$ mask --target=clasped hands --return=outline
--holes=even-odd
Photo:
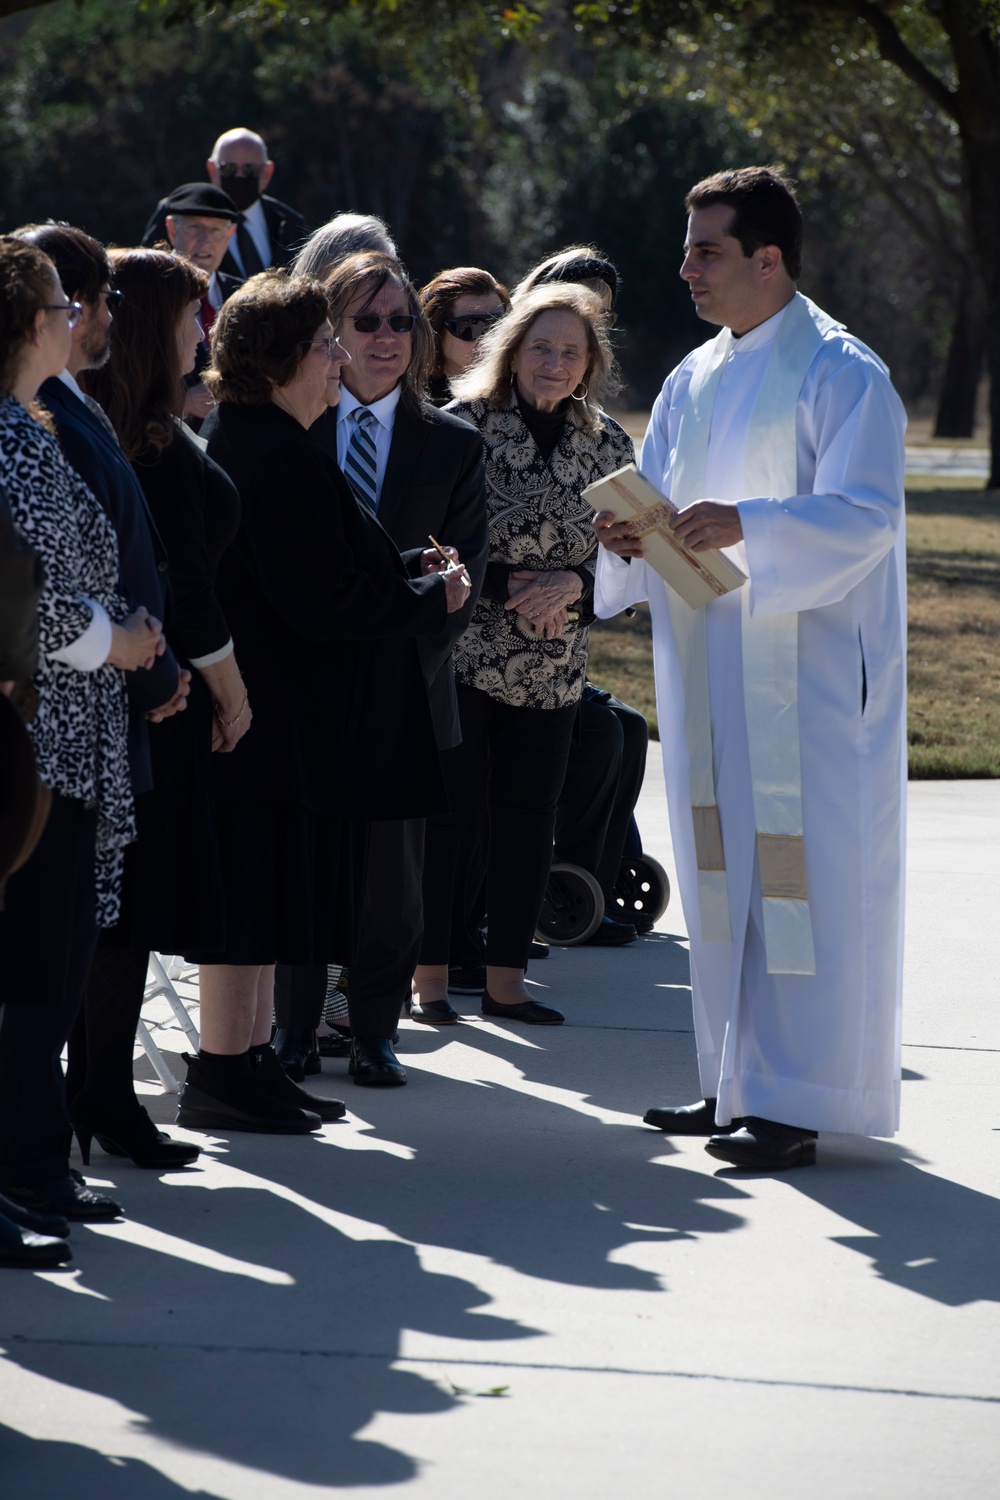
[[[443,579],[446,591],[448,613],[457,612],[467,602],[471,589],[471,581],[456,549],[447,545],[439,551],[435,548],[425,549],[421,554],[421,576],[438,575]],[[441,556],[442,551],[447,557]]]
[[[706,499],[694,503],[670,518],[669,525],[674,534],[694,552],[701,552],[733,546],[744,537],[737,503]],[[642,540],[629,535],[632,522],[618,522],[611,511],[600,511],[593,517],[592,524],[600,544],[617,556],[642,558],[643,554]]]
[[[571,570],[557,570],[542,572],[529,569],[521,569],[510,572],[508,583],[509,597],[503,608],[515,611],[529,620],[534,631],[549,641],[561,635],[569,622],[568,607],[580,599],[583,592],[583,583],[578,574]]]

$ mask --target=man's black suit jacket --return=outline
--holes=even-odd
[[[271,267],[284,267],[290,263],[299,245],[305,237],[305,221],[298,212],[279,200],[262,194],[261,201],[271,246]],[[152,246],[167,239],[166,224],[167,211],[165,198],[159,201],[148,222],[141,240],[142,246]],[[227,275],[242,280],[244,275],[228,250],[219,269]]]
[[[165,551],[150,514],[137,476],[113,437],[87,407],[59,378],[51,377],[42,384],[39,397],[52,414],[63,451],[105,510],[118,536],[122,592],[134,607],[144,605],[151,614],[164,621],[168,608],[168,563]],[[149,790],[152,784],[146,713],[167,703],[178,689],[178,664],[169,646],[148,671],[142,669],[126,674],[129,708],[129,757],[135,793]]]
[[[488,553],[488,530],[483,442],[477,430],[453,415],[423,403],[417,410],[404,396],[397,409],[377,517],[401,553],[428,548],[431,533],[444,545],[455,546],[470,575],[472,594],[462,610],[448,616],[446,626],[436,634],[419,637],[418,642],[439,749],[453,748],[461,740],[451,655],[452,647],[467,627],[482,585]],[[337,461],[336,408],[330,408],[309,431]],[[413,559],[413,571],[419,572],[419,559]]]

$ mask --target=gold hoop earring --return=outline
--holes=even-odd
[[[571,393],[571,399],[582,402],[585,402],[589,393],[589,389],[587,385],[582,383],[582,395],[579,395],[575,392]]]

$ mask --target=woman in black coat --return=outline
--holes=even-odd
[[[254,1108],[252,1058],[262,1058],[270,1040],[274,963],[321,964],[351,952],[364,867],[367,820],[419,817],[446,804],[416,639],[435,630],[469,597],[464,574],[423,554],[417,579],[373,516],[361,510],[339,469],[308,433],[323,410],[340,400],[339,370],[348,357],[336,340],[323,287],[315,281],[268,272],[251,279],[227,301],[212,330],[213,368],[205,378],[220,405],[205,424],[209,455],[233,478],[242,499],[242,526],[220,569],[219,592],[235,638],[255,716],[254,730],[236,756],[217,759],[213,771],[226,903],[225,943],[190,955],[201,963],[202,1049],[190,1067],[177,1119],[196,1128],[295,1131],[315,1129],[318,1119],[264,1122]]]

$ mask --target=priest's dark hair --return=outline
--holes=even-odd
[[[801,274],[803,225],[793,182],[779,166],[743,168],[719,172],[697,183],[687,194],[684,204],[688,212],[722,203],[735,209],[730,234],[740,242],[745,257],[749,258],[765,245],[775,245],[780,249],[785,269],[794,282]]]

